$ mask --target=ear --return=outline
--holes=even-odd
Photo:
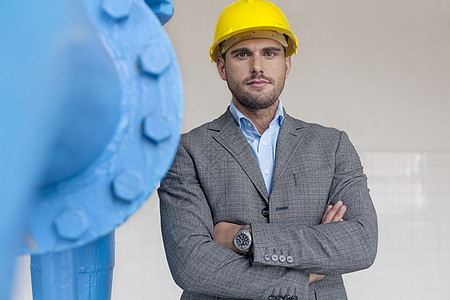
[[[286,74],[286,78],[288,78],[290,72],[291,66],[291,56],[287,56],[289,57],[285,57]]]
[[[222,79],[226,81],[226,74],[225,61],[222,57],[218,57],[217,62],[217,69],[219,74]]]

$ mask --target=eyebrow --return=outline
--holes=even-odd
[[[229,53],[231,54],[235,54],[241,52],[248,52],[250,51],[249,48],[245,47],[241,48],[234,49],[234,50]]]
[[[275,47],[266,47],[262,49],[264,50],[262,51],[274,51],[281,52],[281,48]]]
[[[241,52],[250,52],[250,49],[246,47],[241,47],[243,48],[237,48],[230,52],[231,55]],[[275,47],[265,47],[261,50],[265,52],[268,51],[272,51],[281,52],[281,48]]]

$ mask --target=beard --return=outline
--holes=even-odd
[[[269,107],[275,103],[279,97],[284,87],[285,79],[285,75],[279,78],[275,79],[261,75],[258,76],[254,75],[244,79],[240,82],[236,82],[227,78],[227,84],[234,98],[241,104],[245,107],[251,110],[255,110],[264,109]],[[256,89],[252,91],[245,90],[246,84],[252,80],[266,80],[274,88],[267,92],[259,91]]]

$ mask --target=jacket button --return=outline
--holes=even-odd
[[[268,300],[276,300],[276,296],[272,295],[270,296],[269,296]]]
[[[284,255],[280,255],[279,257],[279,261],[282,263],[284,263],[286,261],[286,257]]]
[[[264,217],[269,218],[270,213],[269,212],[269,207],[264,207],[266,208],[263,208],[261,212]]]
[[[287,262],[289,263],[293,263],[293,257],[291,256],[287,256],[286,259]]]
[[[275,254],[274,253],[271,257],[272,261],[274,262],[278,261],[278,256]]]
[[[270,254],[266,253],[265,255],[264,253],[264,259],[267,261],[271,260],[271,258]]]

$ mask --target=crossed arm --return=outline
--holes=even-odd
[[[204,153],[193,149],[190,143],[181,143],[176,157],[172,166],[158,191],[160,195],[162,232],[169,265],[175,282],[186,291],[196,295],[207,295],[234,298],[255,298],[266,299],[276,291],[286,295],[295,290],[297,294],[307,298],[309,282],[320,280],[323,276],[314,274],[338,275],[366,268],[372,264],[376,253],[377,233],[376,215],[368,191],[364,174],[355,151],[345,135],[336,151],[336,169],[333,182],[329,195],[329,202],[336,204],[325,211],[320,225],[295,225],[287,227],[280,223],[252,223],[252,235],[255,242],[253,261],[233,251],[231,243],[240,225],[224,223],[213,224],[213,216],[205,189],[212,182],[208,172],[200,173],[202,165],[197,165],[193,162]],[[286,255],[290,251],[293,259],[289,265],[264,259],[265,248],[270,249],[283,249]],[[345,202],[343,211],[338,210],[341,204],[338,200]],[[345,222],[339,222],[342,218],[345,213]]]
[[[235,236],[238,232],[242,225],[226,222],[218,222],[214,227],[214,241],[219,244],[228,248],[238,253],[238,249],[234,246],[233,240]],[[334,205],[329,205],[323,215],[322,219],[321,224],[327,224],[327,223],[343,221],[343,217],[347,209],[347,207],[341,202],[343,201],[339,201]],[[310,273],[309,282],[310,283],[323,279],[325,275]],[[254,248],[251,248],[251,253]]]

